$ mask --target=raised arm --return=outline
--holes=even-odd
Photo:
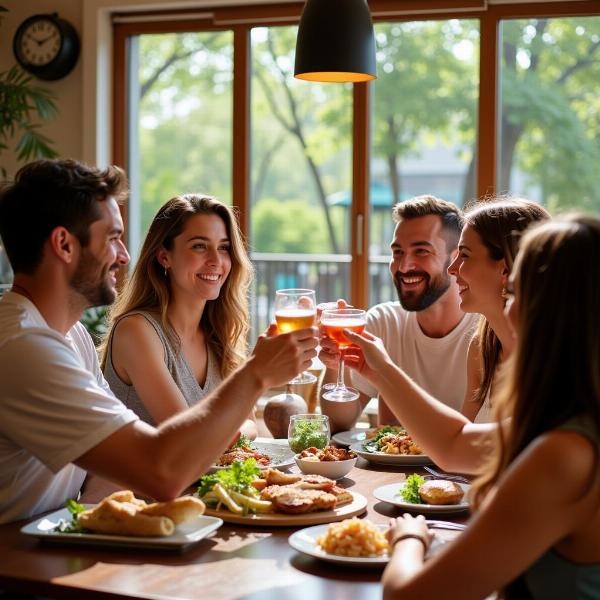
[[[225,449],[248,415],[257,399],[270,387],[283,384],[299,372],[308,368],[314,355],[317,341],[314,328],[310,328],[272,337],[261,336],[250,358],[211,394],[194,407],[172,417],[156,428],[139,421],[126,425],[84,454],[75,462],[83,468],[160,500],[172,498],[188,486],[213,463],[215,458]]]
[[[355,369],[373,384],[385,398],[390,409],[435,463],[446,470],[467,473],[476,473],[486,453],[487,442],[496,426],[492,424],[475,425],[458,412],[432,397],[409,378],[400,368],[393,364],[380,340],[367,333],[359,335],[347,330],[346,334],[361,350],[348,352],[345,359],[348,366]]]
[[[467,387],[461,412],[469,421],[474,421],[481,407],[481,403],[477,402],[475,399],[477,391],[482,382],[483,370],[480,345],[478,336],[474,336],[469,344],[467,358]]]

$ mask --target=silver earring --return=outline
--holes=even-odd
[[[168,275],[167,269],[166,265],[164,268],[164,275],[166,279]]]

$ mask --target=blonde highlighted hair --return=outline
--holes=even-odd
[[[188,218],[198,214],[215,214],[224,221],[230,244],[231,270],[222,287],[218,298],[206,302],[200,324],[205,334],[208,345],[216,357],[222,378],[227,376],[243,361],[247,353],[246,338],[249,326],[249,311],[248,294],[253,271],[236,218],[231,208],[213,197],[196,194],[184,194],[170,199],[159,210],[151,224],[142,248],[139,259],[124,289],[110,311],[109,318],[110,331],[101,348],[103,369],[106,362],[107,349],[115,326],[120,318],[131,311],[140,310],[156,313],[167,335],[177,346],[180,342],[168,319],[167,312],[171,297],[169,280],[157,258],[159,248],[172,249],[174,240],[183,230]]]

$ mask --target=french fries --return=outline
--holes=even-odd
[[[243,514],[249,511],[259,512],[261,513],[272,512],[272,502],[263,500],[242,494],[233,490],[227,491],[221,484],[217,483],[212,490],[203,496],[203,500],[208,501],[214,500],[225,505],[229,511],[235,514]]]

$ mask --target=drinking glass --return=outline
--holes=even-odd
[[[330,434],[329,419],[326,415],[316,414],[297,414],[291,416],[288,431],[288,443],[293,452],[297,454],[310,447],[315,447],[321,449],[327,446],[330,440]]]
[[[344,329],[348,329],[357,333],[362,333],[366,325],[366,313],[364,310],[352,308],[325,310],[321,316],[320,327],[325,334],[336,343],[340,353],[340,357],[337,381],[334,388],[321,396],[327,400],[338,401],[349,401],[356,400],[359,396],[358,391],[353,388],[346,387],[344,380],[344,357],[345,351],[351,344],[344,334]]]
[[[333,310],[338,308],[338,304],[336,300],[335,302],[322,302],[317,305],[317,324],[320,328],[322,314],[326,310]],[[332,390],[336,387],[336,383],[324,383],[321,385],[320,392],[322,394]],[[316,349],[320,352],[320,346]]]
[[[275,308],[275,319],[280,333],[284,333],[313,326],[315,321],[316,313],[316,306],[315,291],[310,289],[294,288],[289,289],[276,290]],[[317,378],[309,372],[305,371],[288,383],[293,384],[307,384],[316,382]]]

